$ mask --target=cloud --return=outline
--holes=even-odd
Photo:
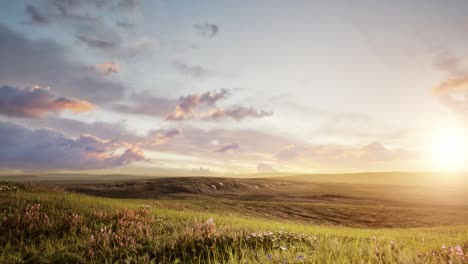
[[[269,111],[262,110],[258,110],[252,107],[246,107],[236,105],[238,106],[234,106],[227,108],[219,108],[206,114],[202,114],[202,119],[207,120],[215,120],[227,118],[231,118],[237,121],[240,121],[246,118],[260,118],[269,116],[273,115],[273,112]]]
[[[276,171],[271,164],[264,163],[261,163],[257,164],[257,170],[259,173],[276,172]]]
[[[363,146],[350,146],[335,144],[307,145],[290,145],[278,152],[275,155],[278,160],[286,161],[301,160],[308,162],[316,162],[328,164],[347,164],[363,162],[374,162],[400,160],[413,160],[419,157],[416,152],[403,149],[389,149],[385,147],[379,142],[373,142]]]
[[[133,28],[135,25],[132,23],[126,21],[120,20],[116,22],[116,26],[121,27],[119,28],[129,29]]]
[[[293,160],[299,157],[305,150],[304,148],[298,148],[297,146],[293,145],[289,145],[277,153],[276,154],[276,158],[280,160],[286,160],[284,161]]]
[[[139,0],[122,0],[118,1],[110,0],[48,0],[49,6],[55,7],[63,17],[75,15],[80,12],[87,13],[97,10],[108,11],[132,11],[139,7]]]
[[[139,5],[140,0],[120,0],[117,5],[120,9],[125,10],[135,10]]]
[[[92,52],[101,53],[108,57],[131,58],[143,53],[147,56],[159,45],[159,41],[134,38],[123,38],[119,29],[123,28],[130,29],[135,25],[126,21],[132,21],[132,17],[137,15],[136,11],[139,7],[139,1],[131,0],[122,0],[118,1],[110,0],[38,0],[35,6],[30,5],[26,7],[26,12],[29,18],[31,24],[53,24],[62,28],[67,32],[71,32],[75,37],[77,43],[93,49]]]
[[[450,74],[455,75],[459,74],[461,71],[462,73],[460,59],[452,54],[448,52],[443,52],[438,54],[435,58],[433,62],[433,66],[440,70],[445,71]]]
[[[165,116],[175,108],[177,104],[177,101],[156,96],[146,91],[147,92],[136,93],[132,94],[129,99],[129,102],[125,103],[116,103],[112,104],[111,108],[116,111],[124,113],[133,114],[139,114],[151,116]]]
[[[176,108],[173,112],[166,115],[166,120],[171,120],[176,121],[188,119],[193,117],[193,110],[202,105],[208,106],[212,106],[216,104],[216,102],[225,98],[229,95],[229,91],[225,89],[221,89],[220,91],[213,91],[206,92],[200,95],[196,94],[180,97],[177,104]]]
[[[105,76],[117,73],[121,71],[121,65],[115,62],[103,62],[105,63],[101,63],[90,66],[87,67],[87,69],[94,71]]]
[[[35,6],[28,4],[25,9],[26,12],[30,20],[29,22],[35,24],[39,24],[43,25],[48,24],[51,22],[49,18],[41,13]]]
[[[450,78],[442,82],[433,88],[433,90],[434,94],[438,95],[442,95],[447,94],[451,92],[463,92],[468,90],[468,74],[467,74],[457,77]]]
[[[144,136],[140,136],[134,131],[128,129],[124,120],[117,122],[104,122],[100,121],[92,122],[85,122],[77,120],[61,117],[54,115],[48,115],[41,119],[29,119],[25,120],[19,119],[14,121],[27,125],[27,126],[33,128],[46,128],[59,131],[69,136],[77,137],[83,134],[91,134],[97,137],[111,139],[115,141],[123,141],[135,144],[140,141],[142,141]]]
[[[94,8],[103,8],[108,6],[111,2],[112,1],[104,0],[49,0],[49,2],[53,5],[59,10],[61,14],[65,16],[75,12],[78,9],[86,6],[90,6]]]
[[[0,158],[0,166],[5,168],[16,169],[74,169],[78,170],[83,169],[99,169],[126,165],[132,162],[144,160],[145,158],[142,150],[135,147],[124,147],[122,144],[104,140],[91,135],[82,135],[76,139],[69,138],[58,132],[53,130],[43,129],[32,130],[16,124],[8,122],[0,122]]]
[[[63,133],[68,136],[74,137],[78,137],[84,134],[90,134],[100,138],[104,138],[112,140],[114,142],[125,142],[124,146],[136,146],[142,148],[148,148],[157,147],[163,144],[169,143],[171,139],[172,139],[183,134],[183,130],[178,128],[160,129],[153,129],[144,134],[139,134],[135,131],[129,129],[124,120],[117,122],[85,122],[51,115],[40,119],[29,119],[26,121],[22,119],[14,120],[19,123],[35,129],[44,128],[61,131]]]
[[[171,128],[173,129],[165,130],[153,130],[149,131],[145,137],[145,139],[141,141],[137,144],[143,147],[154,146],[155,146],[167,143],[170,139],[181,134],[182,134],[182,130],[177,128]]]
[[[228,143],[230,144],[225,144],[214,150],[214,152],[224,153],[229,151],[238,149],[239,147],[240,146],[236,143]]]
[[[183,74],[190,76],[194,78],[201,78],[205,77],[208,73],[206,69],[199,65],[190,65],[186,63],[178,61],[175,61],[173,64],[176,70]]]
[[[225,89],[219,90],[221,91],[207,92],[200,95],[194,94],[186,96],[180,98],[174,111],[166,115],[166,120],[176,121],[189,120],[193,119],[198,120],[219,120],[229,118],[239,121],[248,118],[260,118],[270,116],[274,113],[272,111],[258,110],[252,107],[247,107],[236,105],[225,108],[217,108],[204,112],[194,111],[201,106],[208,107],[216,106],[217,102],[225,98],[229,95],[229,91]]]
[[[210,169],[209,168],[199,167],[200,168],[196,168],[192,169],[192,174],[199,175],[208,175],[212,173]]]
[[[49,89],[43,88],[36,86],[26,89],[21,89],[10,86],[0,86],[0,114],[7,116],[24,117],[38,118],[50,112],[60,112],[66,110],[70,110],[76,113],[93,110],[93,105],[85,101],[76,100],[65,97],[58,97]]]
[[[83,43],[87,45],[88,47],[100,49],[113,49],[117,47],[117,44],[111,41],[103,40],[82,35],[78,35],[76,36],[75,36],[78,41]]]
[[[276,135],[269,133],[252,130],[243,129],[221,129],[223,128],[207,129],[199,128],[192,125],[181,124],[177,127],[184,132],[173,138],[165,144],[158,146],[157,150],[164,152],[182,153],[188,155],[210,157],[210,156],[217,157],[218,155],[212,150],[221,148],[219,142],[234,142],[243,148],[242,155],[250,158],[261,159],[265,156],[271,156],[271,153],[275,153],[280,150],[285,146],[293,144],[297,145],[301,144],[297,140]]]
[[[219,29],[218,25],[214,24],[207,23],[203,24],[195,24],[194,27],[197,33],[202,37],[206,39],[211,39],[215,37],[218,33]]]
[[[120,83],[105,79],[95,74],[84,69],[86,66],[70,60],[66,49],[53,41],[45,40],[30,40],[19,34],[12,31],[0,23],[0,34],[2,37],[0,44],[0,79],[4,83],[8,83],[13,85],[26,87],[35,84],[45,87],[54,87],[55,91],[64,96],[84,99],[93,103],[100,103],[112,101],[121,98],[126,88]]]
[[[462,68],[459,58],[448,53],[444,53],[436,59],[434,66],[442,70],[447,71],[450,75],[448,78],[432,88],[433,94],[439,98],[440,102],[456,112],[468,118],[468,100],[465,98],[468,94],[468,71]]]
[[[164,136],[167,137],[173,137],[178,135],[182,133],[182,130],[177,128],[173,128],[173,129],[168,130],[164,132]]]

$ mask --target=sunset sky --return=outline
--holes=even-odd
[[[465,125],[468,119],[468,103],[465,98],[468,88],[468,1],[293,1],[55,0],[19,1],[2,1],[0,9],[0,167],[3,172],[64,171],[154,172],[163,169],[183,169],[199,174],[207,173],[297,172],[418,171],[445,169],[450,162],[459,162],[449,168],[465,170]]]

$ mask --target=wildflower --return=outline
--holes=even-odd
[[[287,247],[283,246],[278,247],[283,251],[287,250]]]
[[[442,246],[443,251],[444,250],[446,250],[446,245],[444,243]]]
[[[266,255],[266,256],[270,261],[272,259],[272,255],[270,254]]]
[[[460,245],[456,245],[455,248],[455,254],[459,256],[463,256],[464,254],[461,246]]]

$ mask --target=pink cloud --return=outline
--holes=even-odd
[[[26,89],[21,89],[10,86],[2,86],[0,89],[0,114],[8,116],[26,117],[37,118],[41,117],[47,113],[52,112],[60,112],[65,110],[69,110],[77,113],[93,110],[93,105],[86,101],[77,100],[64,97],[58,97],[49,89],[43,88],[36,86]]]

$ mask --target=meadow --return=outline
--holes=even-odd
[[[457,209],[459,216],[452,216],[455,209],[437,208],[408,208],[409,212],[403,207],[388,207],[390,211],[383,210],[379,213],[369,204],[341,205],[339,201],[335,203],[294,203],[281,210],[293,210],[297,204],[304,204],[308,212],[316,218],[326,218],[319,212],[336,211],[330,219],[350,219],[349,224],[345,221],[338,223],[323,221],[311,222],[309,218],[301,219],[274,214],[285,202],[254,201],[252,197],[247,201],[223,195],[222,199],[212,192],[205,196],[171,196],[143,199],[98,197],[67,191],[71,188],[47,185],[6,183],[0,185],[9,186],[0,191],[0,263],[468,263],[468,226],[464,209]],[[362,218],[369,218],[369,214],[374,214],[375,218],[384,223],[377,226],[362,220],[358,225],[352,224]],[[408,220],[398,228],[398,219],[410,218],[419,213],[424,215],[414,221]],[[433,222],[424,222],[431,215],[435,215]],[[349,215],[343,214],[343,209],[350,211]],[[443,218],[444,212],[450,219]],[[93,185],[91,189],[96,191],[97,187]]]

